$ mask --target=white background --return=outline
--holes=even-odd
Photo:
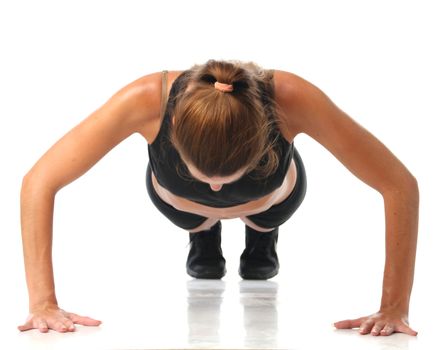
[[[424,337],[431,334],[436,310],[435,294],[436,245],[435,230],[435,141],[437,58],[435,47],[437,28],[432,1],[340,1],[229,1],[156,1],[1,1],[0,6],[0,238],[1,310],[0,333],[18,341],[23,335],[14,328],[27,317],[27,296],[22,259],[19,217],[19,194],[22,177],[53,143],[125,85],[141,76],[164,69],[181,70],[211,58],[251,60],[267,68],[283,69],[298,74],[321,88],[345,111],[382,141],[409,169],[418,179],[421,193],[420,227],[415,280],[411,302],[410,323]],[[159,288],[161,281],[186,281],[185,266],[188,235],[165,219],[153,206],[147,195],[144,180],[148,157],[146,140],[136,135],[121,143],[84,176],[61,191],[56,198],[54,230],[54,260],[58,299],[62,308],[103,319],[126,318],[122,324],[126,328],[140,298],[171,297],[172,290]],[[307,136],[301,135],[294,141],[305,163],[308,177],[307,197],[295,216],[280,228],[279,247],[281,271],[276,281],[285,288],[291,283],[300,300],[302,316],[314,320],[314,336],[318,333],[318,319],[336,320],[362,316],[378,311],[384,258],[384,217],[382,197],[350,173],[325,149]],[[238,258],[243,248],[244,226],[240,220],[223,221],[223,247],[228,263],[227,285],[238,284]],[[147,318],[166,317],[158,312],[141,316]]]

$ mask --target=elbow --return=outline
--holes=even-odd
[[[27,174],[26,173],[22,179],[21,188],[21,192],[24,193],[22,192],[29,190],[31,187],[32,189],[32,182],[33,182],[31,173],[29,171]]]
[[[419,190],[419,186],[417,178],[412,175],[411,176],[411,181],[412,187],[416,189],[418,192]]]
[[[405,187],[405,192],[409,202],[413,207],[417,208],[419,207],[420,199],[419,185],[417,179],[413,176],[410,177]]]
[[[418,179],[413,176],[411,176],[409,187],[412,194],[413,194],[417,201],[417,204],[419,201],[420,193]]]
[[[36,186],[37,180],[38,177],[36,173],[31,170],[25,174],[22,179],[22,183],[21,187],[22,191],[24,190],[28,190]]]
[[[419,186],[418,181],[416,177],[410,173],[409,173],[405,180],[401,183],[405,184],[402,187],[407,191],[413,195],[417,195],[418,198],[419,194]]]
[[[413,204],[413,203],[418,205],[419,201],[419,187],[418,180],[413,175],[409,173],[409,174],[403,177],[390,186],[386,186],[381,192],[384,198],[389,197],[395,197],[400,198],[398,197],[408,198],[408,201]]]
[[[27,195],[30,193],[41,192],[53,195],[54,196],[57,192],[56,188],[50,185],[43,175],[31,170],[22,177],[21,191],[21,195]]]
[[[21,198],[22,201],[27,199],[38,187],[37,183],[32,175],[33,174],[28,173],[23,177],[22,181],[20,194]]]

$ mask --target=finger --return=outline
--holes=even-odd
[[[55,329],[59,332],[63,332],[61,333],[67,332],[68,328],[65,324],[65,323],[61,321],[57,321],[59,322],[56,322],[56,326],[55,326],[56,328]]]
[[[52,329],[58,332],[64,333],[67,332],[68,327],[61,321],[58,319],[54,319],[52,320],[48,320],[48,326]]]
[[[38,328],[41,333],[47,333],[49,328],[48,327],[47,323],[44,321],[39,321],[38,324]]]
[[[381,330],[384,328],[384,324],[380,324],[378,323],[374,325],[371,331],[371,333],[373,336],[377,336],[380,335]]]
[[[101,321],[93,319],[89,317],[83,316],[78,315],[73,313],[69,313],[68,316],[75,324],[78,324],[86,326],[99,326],[101,323]]]
[[[374,322],[372,320],[368,320],[361,324],[359,331],[360,334],[366,334],[370,333],[370,332],[374,325]]]
[[[67,332],[74,331],[75,329],[75,328],[72,322],[68,319],[62,319],[64,320],[60,321],[62,323],[61,330],[63,333],[64,331]]]
[[[418,332],[416,331],[415,331],[408,326],[402,323],[396,327],[395,326],[395,331],[407,334],[413,336],[417,336]]]
[[[63,322],[66,327],[67,327],[67,331],[75,331],[75,327],[73,322],[68,318],[66,318]]]
[[[26,323],[17,327],[18,329],[19,330],[23,332],[24,331],[30,330],[34,328],[32,324],[32,322],[26,322]]]
[[[382,330],[381,330],[380,334],[384,336],[386,336],[391,335],[394,331],[394,329],[393,325],[389,324],[386,324]]]
[[[334,323],[334,327],[335,327],[338,329],[348,329],[360,327],[360,326],[362,322],[362,318],[357,318],[359,319],[347,320],[339,321]]]

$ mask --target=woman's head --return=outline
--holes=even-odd
[[[276,169],[278,157],[274,151],[272,141],[269,136],[274,125],[266,114],[266,107],[262,100],[262,90],[263,84],[268,84],[270,79],[263,70],[251,63],[247,64],[237,62],[217,61],[212,60],[203,65],[193,67],[188,78],[187,88],[178,98],[174,110],[174,122],[170,137],[171,141],[179,153],[184,162],[208,178],[221,177],[229,177],[256,169],[265,177]],[[225,85],[214,84],[218,82]]]

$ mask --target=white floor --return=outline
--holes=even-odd
[[[25,319],[26,297],[21,274],[6,275],[13,287],[2,290],[2,308],[4,317],[0,318],[0,349],[190,349],[202,348],[227,349],[352,349],[357,350],[388,349],[431,349],[436,345],[435,331],[432,327],[435,304],[432,298],[436,291],[424,288],[423,279],[419,275],[415,291],[421,298],[412,298],[411,325],[420,332],[417,338],[398,333],[389,337],[362,336],[355,330],[338,331],[332,327],[332,323],[342,319],[356,317],[377,311],[380,279],[377,264],[367,266],[372,273],[359,273],[359,266],[335,268],[337,259],[334,255],[323,263],[330,254],[319,255],[322,263],[316,263],[314,256],[325,249],[315,248],[313,253],[296,245],[310,240],[283,233],[293,226],[286,224],[280,237],[279,249],[282,264],[280,274],[269,281],[242,281],[237,274],[239,252],[242,247],[243,223],[224,220],[223,246],[227,263],[228,272],[223,280],[197,280],[189,278],[183,270],[188,249],[184,232],[173,235],[175,248],[169,249],[170,259],[154,254],[152,262],[149,255],[169,238],[159,237],[142,241],[139,248],[132,239],[129,255],[124,250],[129,244],[114,245],[115,235],[109,234],[108,245],[95,254],[94,260],[86,258],[97,245],[95,240],[89,239],[87,246],[79,242],[68,249],[55,247],[65,252],[55,255],[58,286],[57,291],[60,304],[66,310],[103,320],[102,326],[96,328],[78,327],[76,333],[60,334],[52,331],[44,335],[35,330],[21,333],[14,327]],[[72,256],[81,244],[83,260],[73,261]],[[238,228],[239,232],[233,235],[228,231]],[[337,255],[342,256],[340,244]],[[166,230],[167,226],[162,220],[162,227]],[[320,236],[323,245],[327,242]]]
[[[1,344],[7,344],[7,349],[179,349],[183,348],[268,349],[387,349],[431,349],[435,343],[435,337],[431,329],[421,329],[421,334],[416,338],[401,334],[385,337],[361,336],[355,330],[345,331],[336,331],[329,325],[333,318],[324,313],[317,313],[308,301],[293,298],[293,289],[274,281],[206,281],[202,280],[168,281],[150,285],[155,290],[145,298],[127,302],[130,307],[124,308],[119,305],[106,311],[96,312],[96,316],[101,316],[105,322],[98,328],[77,327],[76,333],[62,334],[51,332],[45,335],[35,331],[23,333],[14,332],[10,329],[4,334],[6,324],[3,327]],[[138,293],[133,293],[132,298],[139,298]]]

